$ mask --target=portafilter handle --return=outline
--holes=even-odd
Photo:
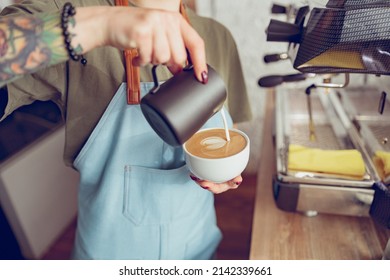
[[[287,14],[287,12],[288,8],[285,6],[277,4],[273,4],[271,8],[271,13],[274,14]]]
[[[277,54],[268,54],[263,57],[265,63],[269,63],[276,62],[283,60],[285,60],[289,58],[289,55],[286,53],[279,53]]]
[[[302,27],[299,25],[291,23],[279,21],[277,20],[271,19],[271,20],[266,31],[267,37],[267,41],[282,42],[291,42],[298,43],[301,41],[302,31]]]
[[[273,87],[289,82],[296,82],[306,80],[304,79],[310,78],[316,76],[316,74],[308,73],[297,73],[299,74],[281,75],[271,75],[263,77],[258,80],[258,85],[261,87]]]

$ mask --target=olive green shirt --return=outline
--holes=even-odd
[[[38,100],[44,101],[51,100],[58,105],[65,119],[66,133],[64,156],[66,164],[71,165],[101,117],[122,82],[126,82],[123,52],[113,47],[101,47],[88,52],[85,56],[88,62],[86,67],[79,62],[71,61],[53,66],[22,78],[8,85],[9,100],[3,118],[11,113],[20,106],[26,105]],[[223,26],[212,19],[201,17],[187,9],[191,24],[198,32],[205,41],[207,62],[211,66],[220,74],[226,84],[228,96],[226,105],[235,123],[250,120],[251,112],[239,57],[235,43],[229,31]],[[27,13],[50,12],[61,10],[66,0],[35,0],[9,6],[2,11],[0,15]],[[71,2],[76,6],[114,5],[114,0],[80,0]],[[141,67],[141,82],[152,81],[151,66]],[[161,80],[166,80],[172,76],[166,68],[161,66],[158,75]]]

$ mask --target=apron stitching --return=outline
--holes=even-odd
[[[128,175],[130,167],[126,165],[125,168],[124,180],[123,193],[123,199],[122,212],[123,214],[126,210],[126,207],[128,199],[128,190],[127,192],[126,187],[129,183],[129,177]]]
[[[163,234],[162,225],[160,225],[159,228],[160,243],[159,254],[159,259],[161,260],[163,256],[163,248],[162,248],[164,243],[162,239],[163,239]]]

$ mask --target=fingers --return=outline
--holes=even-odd
[[[140,66],[145,65],[151,62],[153,50],[153,48],[155,48],[153,40],[153,32],[152,34],[148,34],[146,26],[145,28],[138,28],[136,33],[135,36],[135,41],[134,39],[135,44],[138,48],[138,56],[135,63]]]
[[[202,180],[198,178],[191,174],[189,177],[201,187],[206,190],[210,191],[215,194],[219,194],[225,192],[229,190],[236,189],[239,187],[242,182],[243,179],[241,175],[238,176],[233,179],[223,183],[215,183],[208,181]]]
[[[168,63],[171,59],[173,49],[172,48],[171,43],[169,40],[169,38],[166,33],[160,32],[156,31],[158,32],[154,32],[152,40],[153,40],[153,48],[150,60],[151,60],[151,63],[155,65],[160,64],[164,64]]]
[[[186,58],[187,60],[187,55],[184,42],[182,36],[180,32],[180,28],[179,24],[182,20],[181,15],[177,21],[172,22],[173,26],[168,27],[169,29],[166,35],[168,39],[170,49],[171,49],[170,55],[170,59],[167,63],[168,68],[174,73],[181,70],[185,64]]]
[[[181,34],[183,35],[183,39],[185,47],[186,47],[191,58],[194,69],[195,75],[198,80],[203,83],[207,83],[208,78],[207,77],[207,67],[206,60],[205,47],[203,39],[199,35],[183,18],[181,24]]]
[[[199,35],[184,19],[179,13],[147,10],[144,15],[142,25],[140,21],[134,28],[131,34],[131,41],[137,45],[139,56],[133,62],[134,65],[142,66],[149,63],[156,64],[166,64],[173,74],[180,72],[183,67],[187,58],[187,49],[192,62],[196,78],[201,82],[206,83],[208,79],[207,72],[207,66],[206,62],[204,41]]]

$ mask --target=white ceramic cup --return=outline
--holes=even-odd
[[[244,137],[246,141],[245,147],[239,152],[233,155],[227,157],[221,158],[207,158],[196,156],[192,154],[188,151],[186,147],[186,142],[183,146],[185,153],[185,158],[187,166],[191,173],[201,180],[205,180],[217,183],[221,183],[226,182],[234,178],[239,175],[243,172],[247,165],[249,160],[250,146],[250,141],[248,136],[243,132],[239,130],[235,129],[229,129],[229,131],[234,131],[238,133]],[[209,128],[198,131],[212,130],[216,128]]]

